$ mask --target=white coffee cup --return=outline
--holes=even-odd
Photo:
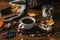
[[[22,28],[26,29],[30,29],[34,27],[35,22],[36,22],[34,18],[32,17],[26,16],[28,17],[25,17],[21,18],[19,26],[19,28],[24,29]],[[29,23],[29,22],[31,22],[24,19],[29,19],[32,20],[32,23]],[[27,23],[25,23],[22,21],[25,20],[25,22],[27,22]]]

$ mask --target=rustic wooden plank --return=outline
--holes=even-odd
[[[4,1],[0,1],[0,11],[9,7],[10,7],[9,3]]]

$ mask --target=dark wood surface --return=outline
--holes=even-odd
[[[23,35],[17,34],[16,37],[9,39],[5,39],[5,38],[0,36],[0,40],[22,40],[20,39],[27,40],[60,40],[60,19],[59,21],[60,17],[60,6],[59,8],[60,4],[59,6],[60,3],[55,3],[57,4],[53,3],[55,8],[54,14],[53,14],[56,19],[54,19],[55,23],[54,29],[55,27],[56,31],[55,29],[56,33],[50,37],[46,37],[42,36],[31,37],[28,35]],[[39,11],[40,13],[40,17],[41,15],[41,11]],[[34,9],[34,11],[35,11],[35,10]]]
[[[4,1],[0,1],[0,11],[9,7],[10,7],[9,3]]]
[[[53,21],[55,21],[55,25],[54,28],[56,29],[55,32],[56,30],[55,34],[54,34],[50,37],[41,36],[41,35],[33,37],[32,37],[28,35],[24,35],[16,34],[16,37],[14,37],[10,39],[5,39],[3,35],[3,37],[0,37],[0,40],[22,40],[20,39],[27,40],[49,40],[53,39],[60,40],[60,21],[56,20]],[[37,11],[38,13],[40,13],[41,16],[41,11]],[[35,11],[36,13],[36,10],[34,10]],[[37,34],[36,33],[36,35],[37,35]]]

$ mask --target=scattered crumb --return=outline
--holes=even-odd
[[[36,35],[32,34],[29,36],[33,37]]]
[[[20,39],[23,40],[23,38]]]

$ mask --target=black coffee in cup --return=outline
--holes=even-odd
[[[25,17],[24,17],[20,19],[20,23],[18,27],[22,29],[23,29],[23,28],[28,30],[34,27],[36,21],[33,17],[27,16]]]
[[[28,19],[23,19],[22,22],[26,24],[30,24],[34,22],[32,19],[26,18]]]

